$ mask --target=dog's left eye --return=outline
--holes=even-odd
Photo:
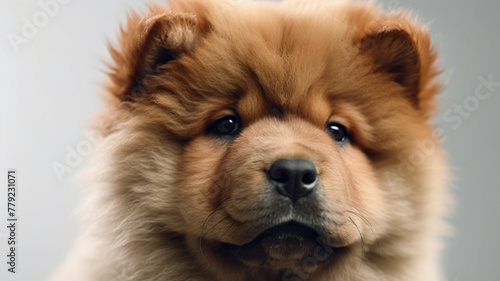
[[[326,127],[326,131],[330,134],[337,143],[342,143],[340,144],[347,143],[350,139],[349,132],[347,128],[343,125],[337,122],[329,122]]]
[[[227,115],[222,117],[217,120],[211,125],[209,129],[210,129],[209,132],[218,136],[232,136],[236,135],[240,132],[241,128],[241,123],[238,117],[231,115]]]

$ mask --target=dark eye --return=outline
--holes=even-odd
[[[227,115],[222,117],[217,120],[210,126],[209,131],[211,133],[218,136],[232,136],[237,135],[240,131],[241,127],[241,123],[238,117],[231,115]]]
[[[343,125],[337,122],[329,122],[326,127],[326,131],[332,136],[335,141],[342,144],[348,142],[350,138],[349,133],[346,127]]]

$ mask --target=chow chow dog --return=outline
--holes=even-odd
[[[386,12],[372,3],[319,1],[254,2],[238,1],[171,0],[167,5],[153,4],[146,13],[130,15],[116,45],[110,48],[112,60],[104,93],[106,106],[96,119],[94,127],[103,138],[90,159],[85,174],[89,193],[81,211],[85,231],[54,280],[89,281],[181,281],[289,280],[338,281],[354,280],[413,281],[441,281],[439,255],[444,226],[443,218],[449,202],[446,189],[447,170],[439,142],[439,133],[430,123],[441,86],[437,77],[436,54],[431,45],[428,30],[406,12]]]

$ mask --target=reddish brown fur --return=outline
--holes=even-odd
[[[388,14],[369,4],[325,1],[271,3],[247,2],[231,5],[224,2],[192,0],[174,2],[168,7],[154,6],[144,15],[132,14],[116,48],[111,48],[113,60],[106,93],[107,107],[97,120],[96,129],[106,138],[95,152],[86,176],[92,179],[89,198],[83,208],[83,216],[88,230],[56,280],[316,280],[391,280],[395,281],[440,280],[439,259],[439,239],[443,230],[441,219],[447,204],[445,185],[447,172],[429,120],[434,109],[434,96],[440,88],[436,79],[435,54],[431,49],[428,31],[402,14]],[[326,262],[307,263],[308,254],[296,250],[297,259],[269,261],[265,264],[229,258],[217,251],[219,243],[245,244],[265,230],[260,220],[277,208],[268,199],[272,191],[265,188],[267,169],[279,158],[307,158],[315,164],[321,181],[315,218],[325,227],[336,248]],[[238,114],[244,128],[235,140],[220,139],[206,132],[207,128],[224,114]],[[346,125],[352,135],[352,143],[339,146],[324,129],[330,120]]]

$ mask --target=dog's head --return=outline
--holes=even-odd
[[[423,233],[430,233],[439,204],[440,184],[444,174],[432,129],[428,123],[439,86],[435,81],[435,59],[426,30],[405,19],[404,14],[385,14],[370,5],[347,3],[233,3],[198,1],[173,1],[168,8],[155,6],[143,16],[132,15],[117,48],[112,48],[113,64],[107,89],[108,111],[99,119],[101,131],[106,137],[102,148],[108,159],[101,177],[112,185],[106,188],[118,216],[115,230],[130,237],[180,237],[190,255],[220,279],[231,274],[250,277],[262,271],[270,275],[303,276],[336,268],[339,277],[357,272],[366,260],[380,266],[388,259],[396,260],[418,250]]]

